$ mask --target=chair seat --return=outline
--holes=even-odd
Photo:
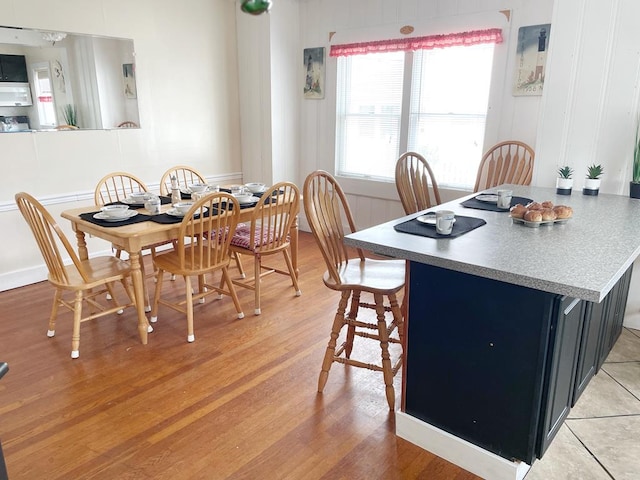
[[[130,264],[113,256],[101,256],[81,261],[85,273],[88,277],[86,283],[82,278],[77,269],[73,265],[65,266],[68,278],[68,283],[62,287],[68,290],[86,290],[102,284],[119,280],[124,275],[128,275],[130,271]],[[50,276],[49,281],[55,285],[60,285]]]
[[[229,265],[230,261],[230,257],[225,257],[225,261],[200,270],[192,268],[181,268],[180,263],[180,256],[178,250],[172,250],[156,255],[154,259],[154,264],[161,269],[177,275],[200,275]],[[193,258],[195,264],[202,264],[201,252],[197,249],[193,249]],[[185,258],[191,258],[191,247],[186,247],[184,251]]]
[[[244,224],[240,224],[237,228],[231,240],[231,246],[239,247],[244,249],[251,250],[251,226]],[[262,230],[262,229],[256,227],[254,235],[253,242],[254,246],[253,251],[259,250],[259,247],[275,242],[279,241],[278,233],[274,233],[274,228]]]
[[[341,281],[339,285],[334,282],[328,272],[324,273],[323,280],[326,286],[335,290],[358,290],[373,293],[379,293],[386,294],[390,292],[395,293],[403,288],[405,281],[405,260],[378,260],[366,258],[364,262],[358,258],[354,258],[343,264],[338,271]]]

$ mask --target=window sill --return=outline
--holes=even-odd
[[[358,178],[342,176],[336,176],[336,178],[347,195],[361,196],[394,201],[399,201],[397,190],[394,182],[371,179]],[[440,187],[439,192],[443,203],[471,194],[473,189],[465,190]]]

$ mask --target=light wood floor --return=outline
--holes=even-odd
[[[253,316],[253,291],[238,290],[246,317],[238,321],[230,299],[212,300],[195,308],[195,343],[186,343],[186,319],[179,313],[161,307],[158,321],[146,347],[139,342],[134,311],[85,323],[81,326],[80,359],[70,359],[71,330],[70,313],[61,315],[54,339],[46,336],[53,290],[46,282],[0,293],[0,361],[9,362],[10,371],[0,382],[0,434],[10,479],[359,479],[477,479],[473,475],[395,436],[394,414],[388,410],[381,373],[334,364],[324,394],[316,393],[318,373],[339,296],[322,285],[323,261],[310,235],[302,233],[300,259],[301,297],[295,297],[288,278],[272,275],[264,280],[262,316]],[[164,286],[179,291],[183,285],[181,278]],[[377,346],[370,341],[369,355],[380,355]],[[396,378],[397,406],[400,398],[400,373]]]

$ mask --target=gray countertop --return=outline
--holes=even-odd
[[[456,238],[431,238],[396,232],[392,226],[420,215],[411,215],[350,234],[344,239],[348,245],[360,247],[384,255],[414,261],[549,292],[597,302],[602,300],[640,253],[640,201],[624,196],[601,194],[597,196],[584,196],[579,188],[571,196],[556,195],[554,188],[533,187],[509,185],[515,196],[527,197],[539,202],[549,200],[558,205],[570,205],[573,209],[573,217],[565,224],[532,228],[519,224],[514,224],[508,213],[465,208],[459,203],[478,194],[473,194],[428,210],[449,209],[460,215],[482,218],[487,224]]]

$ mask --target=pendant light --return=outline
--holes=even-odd
[[[243,0],[241,4],[241,10],[246,13],[254,15],[259,15],[268,12],[272,5],[272,0]]]

